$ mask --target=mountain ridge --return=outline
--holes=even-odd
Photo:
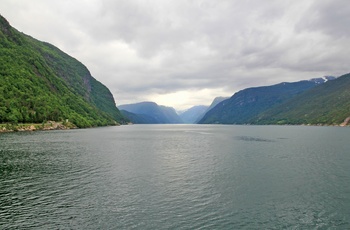
[[[208,108],[208,106],[202,105],[197,105],[179,113],[180,118],[182,119],[184,123],[189,124],[195,124],[199,117],[200,117],[204,115]]]
[[[223,101],[227,99],[229,99],[229,97],[225,97],[219,96],[221,97],[215,97],[212,102],[208,107],[204,113],[200,116],[199,115],[195,122],[197,124],[199,123],[202,118],[203,120],[203,118],[206,114],[207,113],[212,109],[218,104]]]
[[[145,123],[147,120],[153,124],[180,124],[184,122],[181,119],[177,114],[174,108],[160,105],[154,102],[145,101],[147,102],[139,102],[139,103],[119,105],[118,107],[120,110],[124,110],[130,113],[132,113],[132,116],[128,117],[131,121],[131,122],[136,121],[136,123],[140,123],[143,119]],[[145,114],[148,118],[152,116],[152,119],[145,119]],[[127,113],[123,114],[127,115]],[[136,117],[139,116],[139,118]]]
[[[124,123],[127,121],[121,114],[115,105],[114,98],[108,88],[91,76],[90,72],[81,62],[65,53],[53,45],[46,42],[42,42],[13,28],[7,20],[0,15],[0,122],[19,123],[40,123],[48,120],[59,121],[63,121],[67,119],[79,127],[86,127],[106,125],[112,125],[117,123]]]
[[[297,95],[318,85],[326,82],[326,79],[320,78],[309,79],[296,82],[283,82],[278,84],[267,86],[253,87],[241,90],[229,98],[217,104],[214,108],[207,112],[203,118],[197,123],[204,124],[212,123],[227,124],[244,124],[251,123],[253,118],[264,111],[272,107],[282,103]]]
[[[252,122],[254,124],[289,124],[334,125],[340,125],[344,126],[349,124],[347,119],[350,117],[350,73],[341,76],[334,80],[325,82],[325,83],[309,90],[274,108],[268,110],[256,117]]]

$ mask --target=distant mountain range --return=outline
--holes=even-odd
[[[207,113],[212,109],[218,104],[223,101],[229,98],[230,97],[216,97],[212,102],[209,107],[207,107],[206,111],[198,116],[195,121],[194,123],[199,123],[203,118],[206,114]]]
[[[115,105],[114,98],[108,88],[91,76],[90,72],[82,63],[63,52],[51,44],[39,41],[14,29],[4,17],[0,16],[0,123],[41,123],[48,120],[57,121],[68,121],[79,127],[86,127],[124,123],[127,121],[121,114]]]
[[[295,82],[285,82],[274,85],[249,88],[239,91],[229,98],[216,98],[210,106],[195,106],[177,115],[174,109],[169,107],[160,106],[153,102],[145,102],[119,106],[123,114],[134,123],[151,124],[161,124],[196,123],[197,120],[199,124],[300,124],[323,125],[350,125],[350,73],[337,78],[330,76]]]
[[[202,105],[196,105],[198,106],[194,106],[184,111],[179,112],[179,115],[183,122],[187,124],[192,124],[196,123],[198,118],[201,116],[203,116],[206,112],[208,108],[208,106]]]
[[[264,123],[264,117],[259,117],[260,114],[281,104],[282,109],[282,104],[303,93],[313,88],[335,79],[334,77],[327,77],[323,78],[318,78],[290,83],[285,82],[270,86],[257,87],[245,89],[238,92],[230,98],[223,101],[218,104],[212,109],[205,114],[205,116],[197,123],[204,124],[247,124],[261,122],[259,123]]]
[[[223,97],[216,97],[210,106],[201,105],[195,106],[183,111],[177,113],[174,108],[159,105],[154,102],[143,102],[131,104],[119,105],[118,107],[123,115],[130,120],[133,124],[194,124],[198,122],[204,115],[207,112],[217,104],[227,98]]]
[[[179,124],[184,122],[182,120],[176,112],[174,108],[159,105],[153,102],[141,102],[139,103],[122,105],[118,106],[124,116],[126,116],[132,123],[137,124]]]

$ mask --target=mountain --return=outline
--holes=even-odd
[[[177,124],[182,124],[183,122],[182,120],[176,112],[176,110],[174,108],[165,106],[160,106],[160,108],[163,113],[169,122],[166,123]]]
[[[204,117],[206,113],[216,106],[216,105],[225,100],[229,98],[230,97],[218,97],[214,98],[214,99],[209,107],[207,107],[207,109],[199,116],[198,117],[195,122],[195,123],[199,123],[200,120]]]
[[[180,113],[179,115],[183,122],[187,124],[195,124],[198,119],[198,118],[203,116],[207,110],[208,106],[200,105],[196,105],[198,106],[194,106]]]
[[[258,115],[254,120],[254,124],[306,124],[319,125],[317,124],[326,125],[346,125],[349,120],[345,121],[346,119],[350,117],[350,74],[346,74],[336,79],[327,82],[311,89],[277,106]]]
[[[137,114],[129,112],[125,110],[120,110],[123,116],[127,117],[133,124],[157,124],[158,122],[155,118],[149,115],[143,114]]]
[[[218,104],[223,101],[227,99],[229,99],[229,97],[218,97],[214,98],[214,99],[209,107],[208,106],[207,112],[213,108]]]
[[[330,77],[325,78],[318,78],[290,83],[285,82],[270,86],[255,87],[242,90],[233,95],[232,97],[221,102],[208,112],[205,115],[199,122],[202,124],[212,123],[229,124],[240,124],[251,123],[253,118],[259,114],[292,98],[299,94],[327,81],[333,79]]]
[[[181,119],[177,114],[174,108],[164,106],[160,106],[153,102],[140,102],[140,103],[121,105],[117,107],[130,113],[123,113],[130,121],[134,123],[153,124],[179,124],[184,122]]]
[[[118,123],[124,123],[126,120],[115,106],[114,98],[108,88],[91,76],[89,70],[81,63],[77,60],[63,52],[51,44],[39,41],[12,28],[6,19],[0,16],[0,123],[6,122],[13,123],[40,123],[47,120],[62,121],[67,119],[79,127],[85,127],[105,125]]]

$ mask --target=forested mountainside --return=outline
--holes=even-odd
[[[108,88],[92,77],[88,69],[81,63],[60,50],[51,44],[39,41],[12,28],[6,19],[0,16],[0,123],[40,123],[47,120],[62,121],[67,119],[78,127],[87,127],[116,124],[116,122],[123,123],[127,121],[121,114],[115,105],[114,99]]]
[[[253,118],[265,111],[284,102],[289,100],[297,95],[306,91],[333,78],[326,79],[320,78],[302,81],[289,83],[284,82],[276,85],[259,87],[250,88],[239,91],[230,98],[223,101],[218,104],[212,109],[206,113],[204,117],[198,123],[205,124],[213,123],[224,124],[244,124],[251,123]]]
[[[293,98],[278,106],[266,111],[253,119],[252,123],[259,124],[300,124],[323,125],[349,125],[349,120],[346,118],[350,117],[350,74],[346,74],[333,80],[313,88]]]
[[[141,102],[139,103],[123,105],[118,106],[118,109],[126,111],[130,113],[124,113],[124,115],[134,123],[153,124],[179,124],[184,122],[181,119],[177,114],[174,108],[171,107],[161,106],[153,102]]]

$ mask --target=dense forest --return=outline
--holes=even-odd
[[[39,41],[18,31],[10,26],[6,19],[0,16],[0,123],[40,123],[48,120],[59,121],[66,121],[67,119],[78,127],[85,127],[111,125],[118,123],[123,123],[127,121],[121,114],[115,105],[114,99],[108,88],[93,78],[87,68],[81,63],[50,44]]]
[[[235,94],[230,98],[223,101],[206,113],[200,123],[237,124],[249,124],[270,125],[274,124],[281,125],[344,125],[350,125],[350,74],[346,74],[337,78],[333,77],[316,78],[308,81],[303,81],[291,83],[281,83],[276,85],[259,87],[245,89]]]
[[[255,87],[242,90],[233,95],[232,97],[221,102],[212,109],[206,113],[204,117],[198,122],[205,124],[211,123],[230,124],[246,124],[251,123],[257,115],[292,98],[297,95],[314,87],[325,82],[321,79],[314,79],[312,80],[307,80],[289,83],[285,82],[270,86]]]
[[[279,106],[274,107],[260,114],[252,120],[252,124],[300,124],[323,125],[338,125],[344,122],[346,118],[350,117],[350,74],[346,74],[339,77],[335,80],[329,81],[292,98]]]

